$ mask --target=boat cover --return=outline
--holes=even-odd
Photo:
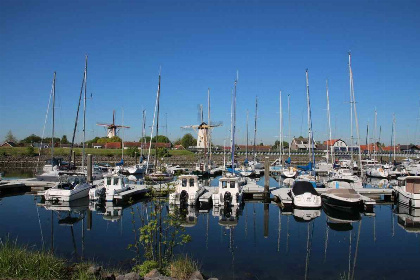
[[[286,164],[290,164],[291,162],[291,157],[287,157],[289,158],[285,161]]]
[[[292,188],[292,192],[297,196],[297,195],[301,195],[308,192],[314,195],[318,195],[317,191],[316,191],[311,183],[307,181],[296,181],[293,186]]]
[[[312,162],[309,162],[308,165],[304,166],[299,166],[298,164],[297,168],[299,168],[299,169],[307,171],[312,170]]]

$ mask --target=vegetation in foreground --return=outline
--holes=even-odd
[[[17,241],[13,241],[8,238],[0,239],[0,279],[37,279],[48,280],[52,279],[89,280],[102,280],[112,273],[106,271],[94,274],[94,272],[90,271],[92,267],[98,267],[93,264],[88,262],[84,262],[73,264],[68,263],[65,259],[59,258],[49,251],[40,250],[36,250],[27,246],[18,245]],[[159,263],[155,261],[145,261],[140,265],[135,266],[132,270],[141,276],[145,275],[154,269],[158,269],[162,274],[167,275],[180,280],[189,279],[190,275],[198,269],[197,263],[189,257],[185,255],[176,257],[172,262],[168,263],[165,269],[159,269]]]

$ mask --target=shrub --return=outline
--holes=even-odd
[[[159,268],[159,264],[156,261],[152,260],[146,260],[140,265],[135,266],[133,269],[136,273],[137,272],[143,277],[148,273],[154,269],[158,269]]]
[[[174,261],[171,262],[170,267],[170,276],[177,279],[182,280],[190,279],[189,278],[192,273],[199,269],[198,264],[189,257],[186,254],[185,256],[181,256],[177,257]]]

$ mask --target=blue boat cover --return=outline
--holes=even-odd
[[[287,157],[289,158],[285,161],[285,163],[290,164],[291,162],[291,157]]]
[[[312,162],[309,162],[308,165],[304,166],[299,166],[299,165],[296,167],[302,170],[308,171],[312,170]]]
[[[122,158],[121,161],[117,163],[116,162],[116,166],[120,166],[124,164],[124,160]]]
[[[233,172],[232,168],[226,168],[227,171],[233,174],[234,173],[238,175],[240,175],[240,172],[236,170]]]

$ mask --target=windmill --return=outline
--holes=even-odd
[[[112,124],[97,123],[98,126],[106,127],[107,129],[107,137],[109,138],[113,138],[111,137],[117,136],[119,129],[124,128],[130,128],[129,126],[117,125],[115,125],[115,109],[113,112],[113,119]]]
[[[206,149],[211,147],[210,142],[211,144],[211,129],[213,128],[222,126],[222,122],[211,122],[210,119],[210,91],[208,91],[208,123],[204,122],[203,106],[201,105],[199,106],[200,120],[200,124],[198,125],[191,125],[183,126],[180,128],[185,129],[193,129],[196,133],[197,131],[197,144],[195,148],[198,149]],[[189,147],[184,147],[187,148]]]

